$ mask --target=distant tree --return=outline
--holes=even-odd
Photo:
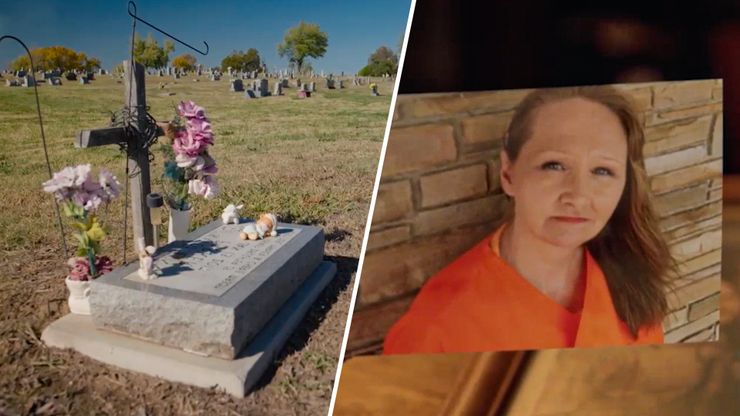
[[[385,46],[380,46],[368,59],[368,64],[372,64],[374,62],[383,62],[388,61],[394,64],[398,64],[398,56],[389,48]]]
[[[189,54],[183,54],[173,58],[172,63],[173,67],[182,70],[189,71],[194,70],[197,62],[197,60],[193,55]]]
[[[253,48],[249,48],[246,52],[234,51],[223,59],[221,63],[221,70],[226,71],[230,66],[233,70],[240,71],[255,71],[260,69],[262,62],[257,50]]]
[[[302,71],[305,59],[309,57],[316,58],[322,57],[325,53],[328,45],[328,37],[326,33],[321,31],[319,25],[308,23],[301,21],[298,25],[289,29],[284,38],[283,42],[278,45],[277,50],[280,57],[288,57],[289,61],[294,64],[299,73]]]
[[[169,54],[174,51],[174,44],[171,40],[166,40],[161,48],[157,42],[149,33],[146,40],[142,39],[137,33],[134,40],[134,60],[148,68],[162,68],[168,65],[169,59]]]
[[[101,68],[101,61],[96,58],[92,57],[90,58],[86,58],[84,68],[87,71],[94,71]]]
[[[362,68],[358,73],[358,75],[363,76],[382,76],[386,74],[395,74],[397,70],[397,66],[389,61],[385,61],[381,62],[374,62]]]
[[[372,53],[368,59],[368,65],[361,69],[358,73],[361,76],[381,76],[385,74],[394,74],[397,72],[398,56],[389,48],[385,46],[381,46],[376,51]]]
[[[36,48],[31,51],[35,68],[41,70],[50,70],[59,69],[63,71],[78,70],[93,70],[100,67],[100,60],[93,57],[89,57],[84,53],[75,51],[69,48],[61,46]],[[14,70],[18,70],[22,68],[30,69],[30,62],[28,57],[25,53],[14,60],[10,64],[10,69]]]

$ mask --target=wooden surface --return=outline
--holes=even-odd
[[[146,196],[151,192],[149,158],[148,152],[138,151],[134,157],[128,159],[128,170],[131,177],[130,181],[132,213],[135,245],[139,237],[143,237],[146,245],[154,245],[154,235],[151,223],[149,209],[146,203]],[[133,69],[127,60],[123,62],[124,71],[125,106],[130,106],[129,111],[136,110],[138,129],[144,131],[146,124],[145,70],[143,65],[135,62]],[[140,147],[141,143],[132,143],[128,145]],[[134,70],[133,78],[129,75],[132,69]]]
[[[436,415],[445,405],[450,389],[457,384],[464,369],[468,368],[476,357],[476,354],[444,354],[436,355],[361,356],[350,359],[344,363],[333,415],[350,415],[354,416],[373,415]]]

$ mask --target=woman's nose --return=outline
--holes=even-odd
[[[587,203],[590,195],[590,189],[587,175],[585,175],[571,171],[566,176],[561,195],[561,199],[563,202],[572,204],[578,206]]]

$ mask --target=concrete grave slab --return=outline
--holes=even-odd
[[[324,261],[302,284],[249,345],[233,360],[201,356],[127,336],[107,331],[96,329],[90,316],[69,314],[55,321],[44,330],[41,338],[49,347],[70,348],[104,363],[168,380],[206,388],[216,385],[232,395],[241,397],[250,391],[277,356],[285,343],[322,291],[335,275],[337,266],[333,263]]]
[[[244,224],[224,224],[218,219],[188,235],[186,239],[192,241],[177,241],[160,248],[154,257],[154,271],[161,276],[153,280],[143,281],[137,276],[138,262],[117,269],[91,282],[90,306],[93,321],[97,327],[135,336],[165,345],[205,355],[231,359],[252,339],[296,289],[316,268],[323,259],[324,237],[321,228],[291,224],[278,224],[278,236],[255,241],[242,241],[238,235]]]

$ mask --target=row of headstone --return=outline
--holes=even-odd
[[[333,78],[327,78],[326,81],[326,88],[329,89],[343,89],[344,85],[343,80],[331,79]]]

